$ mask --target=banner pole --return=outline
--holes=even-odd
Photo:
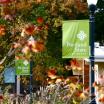
[[[17,96],[20,95],[20,75],[17,75],[17,79],[16,77],[17,81],[17,85],[16,89],[17,93]],[[16,99],[16,104],[18,104],[18,96]]]
[[[30,59],[30,104],[32,104],[32,71],[33,65],[33,61],[34,60]]]

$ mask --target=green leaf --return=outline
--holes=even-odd
[[[2,18],[0,18],[0,24],[6,24],[8,22]]]

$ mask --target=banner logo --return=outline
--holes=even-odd
[[[86,40],[84,39],[88,36],[83,32],[85,31],[81,31],[79,32],[81,33],[77,34],[77,38],[81,40],[80,41]]]

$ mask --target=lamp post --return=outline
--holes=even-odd
[[[32,71],[34,63],[31,57],[30,62],[30,89],[29,87],[30,91],[30,104],[32,104]]]
[[[95,79],[94,72],[94,41],[95,27],[95,22],[94,15],[96,8],[97,0],[87,0],[87,2],[89,7],[90,15],[90,19],[89,17],[90,21],[90,73],[89,74],[90,78],[89,82],[90,88],[90,94],[91,98],[90,101],[91,99],[90,104],[96,104],[95,98],[94,93],[95,95],[95,90],[93,86],[94,80]]]

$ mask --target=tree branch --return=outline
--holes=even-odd
[[[15,53],[15,49],[14,49],[11,47],[6,56],[0,61],[0,65],[4,63],[8,56],[10,57],[11,56]]]

